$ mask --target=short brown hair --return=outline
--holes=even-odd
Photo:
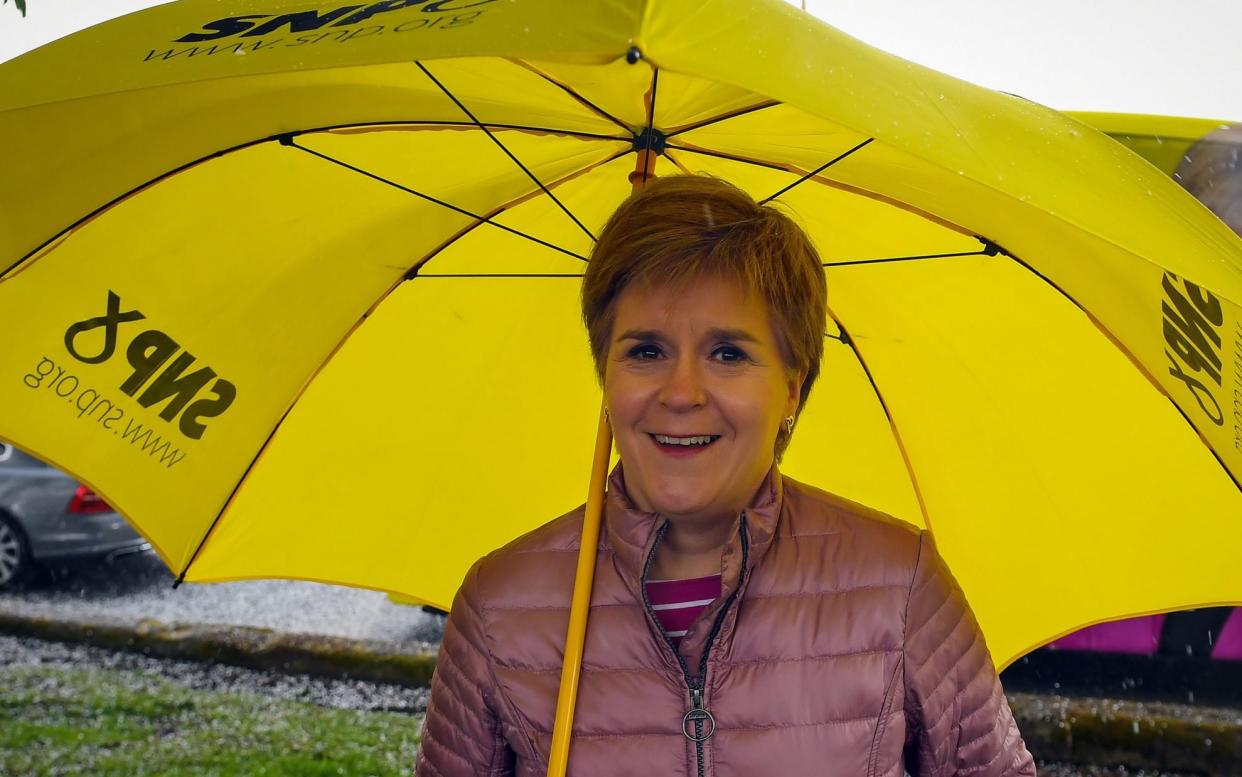
[[[679,175],[656,178],[624,201],[608,220],[592,251],[582,286],[582,311],[598,376],[602,381],[618,296],[630,283],[661,284],[687,283],[705,275],[719,274],[737,281],[750,293],[758,293],[772,315],[783,361],[794,372],[806,371],[796,415],[800,413],[819,373],[826,319],[826,282],[821,260],[810,238],[789,216],[771,205],[762,205],[730,183],[707,175]],[[791,437],[782,426],[774,451],[779,461]]]

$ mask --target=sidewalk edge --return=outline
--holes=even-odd
[[[265,628],[203,624],[167,623],[147,618],[136,623],[120,620],[77,621],[38,615],[25,615],[0,612],[0,634],[79,644],[164,658],[209,662],[288,674],[304,674],[321,677],[346,678],[418,688],[429,687],[437,654],[424,645],[412,650],[381,641],[279,632]]]

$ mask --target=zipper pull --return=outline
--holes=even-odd
[[[705,742],[713,736],[716,726],[713,715],[703,706],[703,688],[690,688],[691,708],[683,718],[683,733],[687,739],[697,743]],[[704,732],[705,722],[708,726]],[[693,731],[690,729],[693,723]]]

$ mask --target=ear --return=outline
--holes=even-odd
[[[801,390],[808,374],[806,370],[795,372],[791,371],[787,373],[788,377],[787,386],[787,400],[785,416],[792,416],[797,412],[801,396]]]

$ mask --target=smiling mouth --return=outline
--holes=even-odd
[[[708,446],[720,438],[720,435],[673,436],[658,434],[650,434],[651,438],[661,447],[671,449],[700,449]]]

